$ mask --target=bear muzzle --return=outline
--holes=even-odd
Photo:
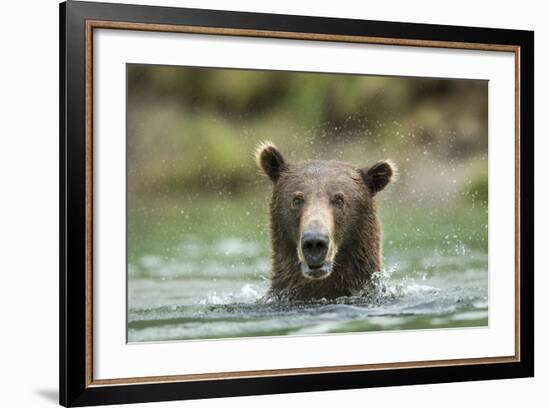
[[[321,230],[308,230],[303,233],[300,241],[298,253],[301,263],[301,273],[308,279],[323,279],[331,275],[333,265],[332,256],[333,250],[333,246],[328,234]]]

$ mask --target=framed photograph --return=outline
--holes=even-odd
[[[60,404],[81,406],[522,377],[534,376],[533,152],[534,32],[525,31],[67,1],[60,6],[60,220]]]

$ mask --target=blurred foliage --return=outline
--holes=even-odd
[[[465,194],[487,195],[487,179],[473,172],[472,167],[484,169],[486,175],[488,87],[487,81],[289,72],[164,66],[128,64],[128,187],[130,193],[230,192],[237,194],[256,189],[263,181],[258,176],[252,156],[255,144],[264,139],[273,140],[287,157],[298,160],[308,158],[346,160],[362,166],[388,156],[399,164],[403,182],[396,187],[404,194],[425,190],[442,197],[455,191],[458,183]]]
[[[483,203],[487,206],[488,196],[488,172],[486,166],[478,166],[472,173],[466,182],[463,190],[463,194],[468,201],[475,202],[479,202]]]

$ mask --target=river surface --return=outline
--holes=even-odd
[[[276,302],[265,297],[269,286],[269,250],[264,220],[247,221],[248,214],[238,205],[232,209],[230,204],[223,209],[233,216],[236,211],[243,217],[234,221],[236,225],[219,223],[201,228],[209,222],[202,212],[215,211],[198,206],[195,213],[187,207],[171,203],[160,206],[146,202],[140,211],[129,212],[128,266],[128,342],[138,342],[355,332],[386,330],[412,330],[488,326],[487,213],[484,209],[464,207],[451,210],[401,211],[395,216],[395,208],[383,212],[385,269],[375,276],[373,289],[362,296],[298,303]]]

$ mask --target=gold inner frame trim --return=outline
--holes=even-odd
[[[242,29],[123,22],[115,21],[87,20],[85,27],[85,106],[85,154],[86,158],[85,193],[86,200],[85,207],[86,224],[85,241],[85,260],[86,310],[85,383],[86,387],[95,387],[132,384],[214,380],[263,377],[380,370],[469,365],[478,364],[512,363],[520,361],[520,203],[520,47],[513,45],[474,43],[375,37]],[[515,257],[515,355],[509,356],[404,362],[312,367],[264,370],[221,372],[147,377],[135,377],[108,379],[93,379],[93,372],[93,33],[93,29],[114,29],[138,31],[161,32],[282,39],[337,42],[456,49],[503,52],[513,52],[515,57]]]

